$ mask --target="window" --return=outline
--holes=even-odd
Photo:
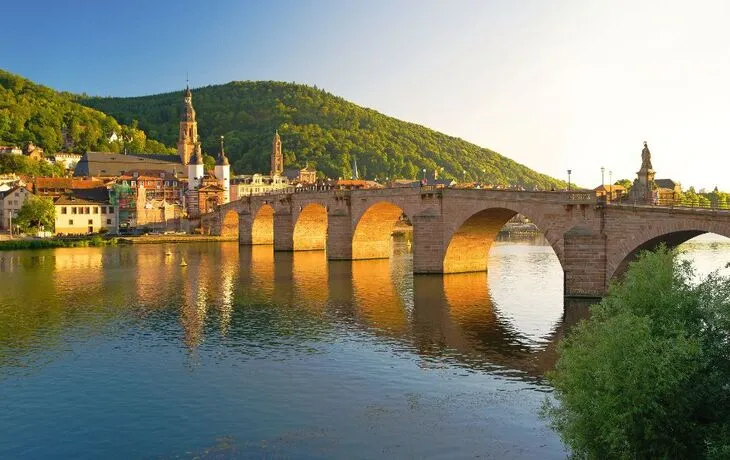
[[[106,219],[106,223],[107,225],[111,225],[112,223],[112,219]]]
[[[68,222],[70,223],[68,224],[72,226],[73,224],[74,226],[74,221],[70,219]]]
[[[93,209],[93,213],[95,214],[99,214],[99,207],[97,206],[96,205]]]
[[[88,220],[88,225],[93,225],[93,220],[91,219]]]
[[[71,214],[77,214],[77,208],[75,207],[71,207]]]
[[[101,212],[102,214],[106,214],[106,207],[104,206],[101,207]]]
[[[114,207],[110,206],[108,209],[109,214],[113,214],[114,212]]]
[[[61,207],[61,214],[67,214],[67,208],[65,207]]]
[[[90,209],[89,207],[85,207],[84,210],[84,214],[90,214]]]

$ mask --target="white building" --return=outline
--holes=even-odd
[[[80,154],[64,152],[57,152],[53,157],[53,163],[58,164],[62,164],[65,169],[74,169],[83,156]]]
[[[0,154],[21,155],[23,154],[22,149],[12,146],[0,146]]]
[[[2,193],[0,199],[0,228],[5,230],[10,229],[10,226],[17,217],[19,211],[26,199],[32,193],[24,187],[16,186]]]

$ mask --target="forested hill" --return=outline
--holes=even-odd
[[[313,165],[330,177],[351,177],[352,158],[356,156],[360,176],[370,179],[392,177],[412,178],[421,177],[423,169],[443,168],[441,175],[461,180],[466,169],[466,180],[477,180],[497,184],[520,184],[531,187],[535,185],[546,188],[564,186],[563,182],[534,171],[490,150],[412,123],[408,123],[356,105],[317,88],[292,83],[239,81],[196,89],[192,91],[203,149],[206,153],[214,155],[218,152],[220,135],[225,135],[226,151],[236,174],[270,170],[269,158],[274,131],[278,129],[281,136],[287,166]],[[183,94],[183,90],[171,93],[133,98],[78,98],[79,102],[107,113],[124,123],[135,121],[152,137],[168,145],[176,145]]]
[[[75,102],[75,96],[68,93],[61,93],[0,69],[0,145],[9,145],[21,147],[30,142],[43,148],[46,153],[52,154],[61,151],[69,151],[81,153],[88,151],[121,151],[124,147],[121,137],[126,138],[127,150],[133,152],[170,153],[176,151],[152,139],[148,139],[144,132],[132,126],[121,126],[113,117]],[[113,132],[121,138],[117,141],[108,141]]]

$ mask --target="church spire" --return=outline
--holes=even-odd
[[[284,167],[283,155],[282,152],[282,143],[277,129],[275,132],[275,134],[272,145],[271,162],[271,176],[282,175]]]
[[[222,134],[220,137],[220,151],[217,164],[220,165],[229,165],[229,161],[226,156],[225,154],[224,147],[224,137]]]

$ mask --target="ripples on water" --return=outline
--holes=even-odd
[[[572,319],[563,319],[562,271],[550,246],[498,243],[490,255],[489,274],[412,276],[410,254],[400,245],[391,260],[328,262],[322,252],[275,253],[267,246],[248,248],[231,244],[175,245],[169,258],[164,245],[109,248],[82,248],[0,253],[0,457],[274,457],[440,457],[559,458],[565,455],[556,436],[545,428],[535,414],[547,390],[541,375],[555,363],[555,345]],[[711,266],[728,248],[702,243],[688,254]],[[189,266],[178,266],[184,256]]]

